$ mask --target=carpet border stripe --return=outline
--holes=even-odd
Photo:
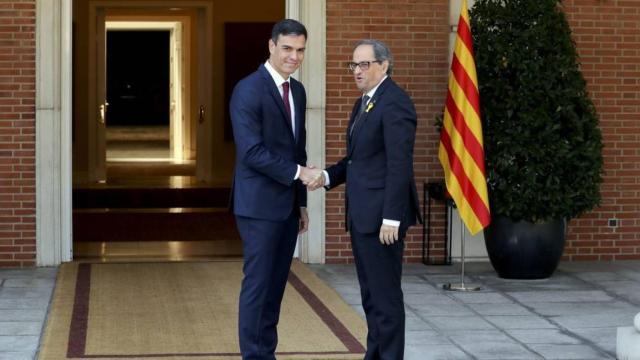
[[[189,353],[155,354],[85,354],[86,348],[88,324],[91,281],[91,263],[79,263],[77,271],[75,294],[68,341],[67,358],[135,358],[174,357],[178,356],[189,357],[207,357],[240,356],[240,352],[230,353]],[[352,354],[364,354],[365,350],[361,343],[354,336],[308,286],[304,284],[292,270],[289,275],[288,281],[333,333],[346,347],[348,351],[300,352],[277,352],[276,355],[329,355]]]

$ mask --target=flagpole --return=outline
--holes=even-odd
[[[459,284],[444,284],[443,289],[457,291],[478,291],[481,287],[464,284],[465,258],[465,231],[469,230],[470,235],[475,235],[488,226],[491,220],[488,197],[484,160],[479,91],[473,51],[473,41],[467,3],[467,0],[462,0],[449,76],[449,84],[445,104],[438,156],[443,168],[447,190],[457,207],[461,222],[461,280]]]
[[[461,229],[461,279],[459,284],[454,284],[450,283],[442,285],[444,290],[455,291],[461,291],[465,292],[478,291],[481,289],[480,286],[474,285],[465,285],[464,281],[465,269],[465,246],[466,232],[464,224],[462,218],[460,219]]]

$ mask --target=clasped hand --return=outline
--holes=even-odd
[[[301,167],[299,178],[307,188],[309,191],[313,191],[319,188],[324,186],[325,181],[322,169],[316,169],[312,164],[307,167]]]

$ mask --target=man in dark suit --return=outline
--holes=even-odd
[[[289,76],[298,69],[303,60],[307,35],[305,27],[295,20],[286,19],[274,25],[269,43],[270,58],[254,72],[237,83],[229,105],[236,149],[236,161],[232,197],[232,205],[243,244],[244,274],[239,301],[239,341],[243,359],[275,359],[274,353],[277,345],[277,327],[282,299],[298,234],[307,230],[308,220],[306,209],[306,188],[301,181],[317,175],[320,170],[306,168],[306,138],[305,125],[306,93],[302,84]]]
[[[333,188],[346,182],[347,225],[350,230],[352,247],[368,326],[367,348],[366,359],[402,360],[404,352],[405,313],[401,285],[403,239],[409,226],[421,221],[413,169],[413,153],[417,119],[414,105],[408,95],[390,77],[393,66],[393,59],[387,46],[378,40],[361,40],[355,47],[349,68],[353,72],[356,84],[362,95],[355,103],[347,130],[347,156],[326,170],[323,175],[307,185],[311,190],[323,186]]]

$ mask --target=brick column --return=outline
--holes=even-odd
[[[35,0],[3,1],[0,5],[0,267],[22,267],[35,265],[36,251],[35,207],[35,22]]]

